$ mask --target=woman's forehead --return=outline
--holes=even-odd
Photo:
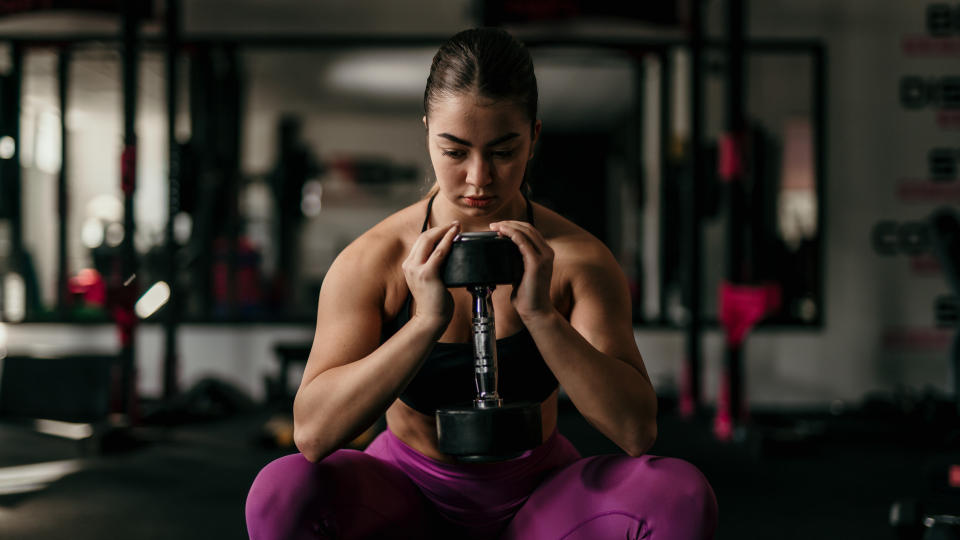
[[[501,127],[523,125],[528,123],[524,109],[517,102],[508,100],[495,100],[470,93],[456,95],[436,100],[431,104],[429,120],[431,130],[438,128],[442,125],[447,126],[461,125],[467,129],[481,129],[485,127]]]
[[[450,135],[473,146],[485,146],[511,133],[525,133],[529,126],[529,121],[521,108],[511,102],[493,102],[479,103],[475,100],[459,100],[440,103],[432,109],[427,124],[431,137],[443,136],[449,140]]]

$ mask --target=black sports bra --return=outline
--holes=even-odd
[[[472,343],[455,343],[437,342],[416,375],[399,396],[400,400],[412,408],[426,415],[433,415],[437,409],[466,405],[476,396]],[[515,334],[497,340],[499,392],[506,402],[543,402],[558,386],[558,382],[544,361],[528,329],[524,328]],[[408,294],[404,305],[395,319],[384,324],[381,336],[381,342],[385,341],[410,319],[411,296]],[[427,208],[427,213],[421,232],[427,229],[434,198],[430,198]],[[527,222],[533,223],[532,205],[527,199]]]

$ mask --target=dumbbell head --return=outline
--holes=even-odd
[[[458,460],[474,462],[499,461],[512,458],[539,445],[542,441],[542,424],[540,403],[523,402],[488,408],[467,407],[437,410],[436,419],[438,438],[438,447],[441,452],[453,456]]]
[[[462,287],[518,283],[523,275],[523,266],[522,257],[516,245],[508,238],[499,236],[496,232],[467,232],[456,236],[442,270],[443,281],[447,287]]]

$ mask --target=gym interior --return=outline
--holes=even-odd
[[[683,458],[701,469],[717,494],[720,538],[958,538],[960,534],[960,350],[956,341],[960,295],[960,2],[676,0],[667,2],[454,0],[340,2],[225,0],[23,0],[0,4],[0,538],[246,538],[243,505],[253,478],[267,462],[293,452],[292,403],[313,340],[318,291],[334,257],[357,236],[393,212],[424,198],[434,179],[421,123],[424,86],[433,53],[444,39],[465,28],[498,25],[525,42],[536,62],[543,130],[530,171],[532,199],[586,228],[612,251],[629,281],[635,338],[658,397],[658,438],[650,453]],[[561,390],[559,428],[583,455],[623,452],[584,420]],[[361,449],[384,425],[382,418],[350,445]]]

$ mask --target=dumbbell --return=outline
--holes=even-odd
[[[512,241],[493,232],[469,232],[458,235],[455,239],[442,271],[443,281],[448,288],[466,287],[472,296],[472,340],[474,356],[475,399],[458,407],[437,410],[436,417],[439,450],[461,461],[474,462],[497,461],[511,458],[539,445],[542,440],[542,426],[539,403],[529,402],[505,403],[498,391],[498,363],[494,311],[492,294],[497,284],[518,284],[523,274],[522,255]]]
[[[889,512],[889,523],[894,530],[897,540],[920,540],[923,534],[923,524],[924,510],[920,501],[914,498],[905,498],[894,501],[891,505]]]
[[[960,539],[960,516],[942,515],[932,515],[924,517],[923,524],[925,531],[922,540],[956,540]]]

